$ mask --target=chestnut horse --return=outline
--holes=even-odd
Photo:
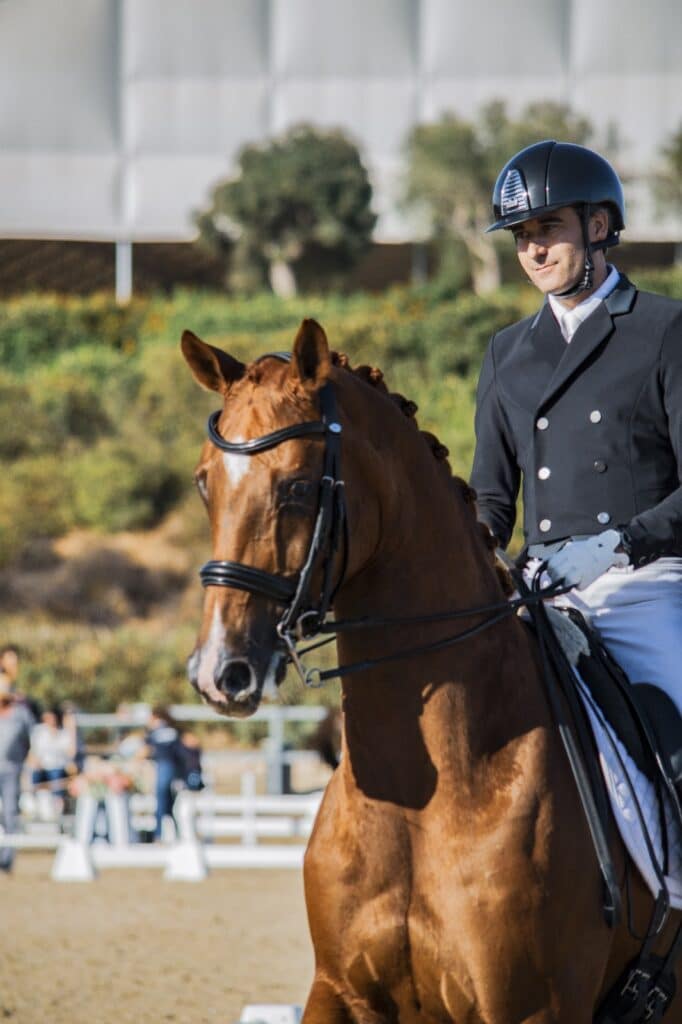
[[[328,785],[305,858],[305,892],[317,968],[302,1020],[314,1024],[592,1024],[596,1007],[640,948],[625,922],[610,930],[604,921],[599,868],[571,772],[547,703],[534,642],[517,616],[510,615],[457,645],[360,670],[343,683],[344,736],[342,762]],[[344,358],[330,355],[324,331],[313,321],[303,321],[289,362],[268,355],[247,366],[185,331],[182,349],[198,383],[223,397],[213,436],[204,446],[195,477],[209,513],[215,566],[231,567],[228,581],[209,573],[201,632],[189,665],[190,681],[206,701],[223,714],[245,716],[256,710],[266,680],[281,681],[287,660],[277,628],[283,601],[265,585],[253,592],[240,577],[248,566],[263,580],[296,580],[309,554],[326,442],[320,432],[302,436],[286,428],[320,419],[321,389],[330,383],[338,411],[348,533],[347,564],[339,550],[333,563],[335,618],[426,616],[446,608],[470,609],[501,602],[504,595],[467,486],[451,474],[442,445],[416,427],[413,404],[387,392],[378,371],[350,370]],[[452,633],[452,623],[414,622],[393,630],[376,626],[339,635],[338,656],[342,665],[431,644]],[[644,931],[653,903],[633,867],[628,896],[633,927]],[[239,445],[284,430],[282,441],[246,455]],[[625,878],[625,853],[616,839],[612,851],[620,881]],[[665,1020],[682,1022],[682,1002],[678,995]],[[322,587],[322,569],[314,566],[315,586]],[[480,621],[480,616],[462,620],[465,629]]]

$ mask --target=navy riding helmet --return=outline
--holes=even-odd
[[[598,245],[605,248],[618,244],[620,231],[625,227],[624,200],[622,186],[617,174],[607,160],[588,148],[576,144],[545,140],[525,148],[510,159],[498,176],[493,193],[494,222],[487,228],[488,232],[506,228],[564,206],[607,206],[611,211],[611,230],[608,237]]]

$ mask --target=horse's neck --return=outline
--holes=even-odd
[[[401,658],[349,678],[344,687],[347,759],[356,782],[366,794],[416,807],[427,804],[437,783],[474,772],[476,763],[505,741],[506,718],[495,711],[506,698],[500,670],[506,644],[518,642],[518,623],[505,622],[440,652]],[[336,608],[337,618],[416,617],[453,609],[476,609],[504,599],[473,520],[471,509],[451,499],[440,504],[433,490],[427,490],[416,528],[399,541],[385,546],[384,553],[340,593]],[[462,632],[481,622],[485,615],[473,615],[437,624],[404,624],[341,634],[338,653],[342,664],[376,658],[428,644]]]
[[[410,502],[397,499],[395,510],[382,515],[383,536],[376,555],[340,593],[336,603],[337,617],[424,616],[448,609],[463,609],[486,605],[502,599],[501,589],[472,510],[457,493],[457,485],[446,474],[443,467],[434,463],[425,467],[422,480],[406,475],[402,486],[395,486],[395,494],[410,496]],[[406,632],[419,631],[419,627],[405,626]]]

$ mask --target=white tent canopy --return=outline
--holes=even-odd
[[[557,99],[586,114],[603,136],[615,124],[623,143],[623,164],[628,168],[629,238],[678,240],[681,225],[655,220],[644,178],[656,163],[658,148],[682,121],[682,5],[679,0],[518,0],[368,0],[109,0],[0,0],[0,236],[139,241],[193,238],[192,212],[204,204],[213,183],[231,173],[238,148],[301,122],[342,127],[360,143],[375,185],[379,241],[406,240],[413,232],[397,206],[406,134],[416,122],[436,119],[446,109],[471,118],[486,100],[504,98],[514,113],[531,101]]]

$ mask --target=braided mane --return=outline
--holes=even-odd
[[[332,364],[348,371],[392,400],[403,414],[409,420],[418,428],[416,417],[418,407],[416,403],[397,392],[390,392],[387,387],[381,369],[367,365],[351,366],[348,356],[343,353],[331,352]],[[462,489],[462,496],[467,504],[472,504],[476,497],[475,493],[463,479],[452,475],[451,467],[448,461],[449,451],[447,447],[441,443],[435,435],[430,432],[421,430],[421,435],[427,443],[435,459],[443,463],[452,479]]]
[[[492,557],[495,569],[504,591],[509,595],[513,590],[513,584],[507,569],[494,553],[497,546],[497,541],[486,524],[478,521],[476,511],[476,493],[463,478],[453,474],[448,458],[450,450],[430,431],[419,431],[426,442],[435,459],[441,464],[449,477],[451,485],[459,495],[468,509],[485,547]],[[349,372],[391,399],[407,419],[419,430],[416,416],[418,407],[416,403],[397,392],[390,392],[385,382],[381,369],[367,365],[352,367],[347,354],[331,351],[332,364]]]

